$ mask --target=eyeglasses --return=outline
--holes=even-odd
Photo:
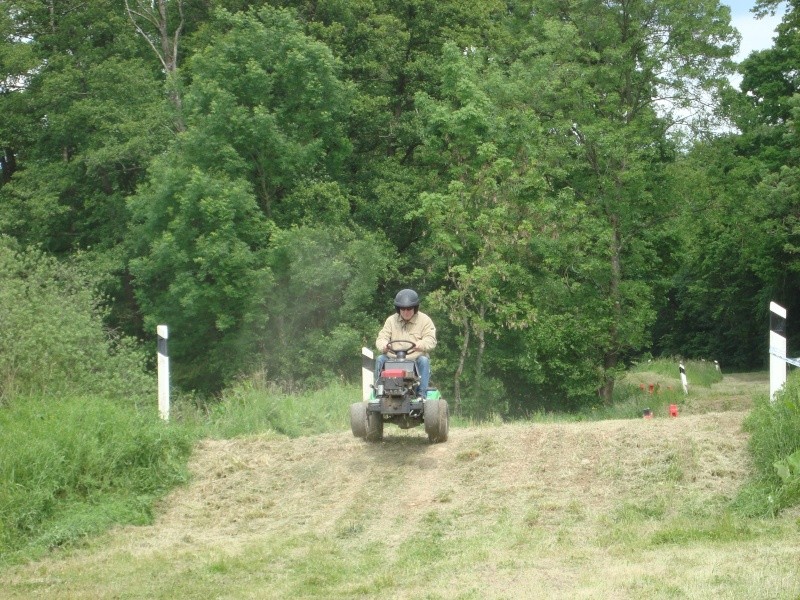
[[[401,307],[400,310],[403,311],[413,311],[414,309],[414,307]]]

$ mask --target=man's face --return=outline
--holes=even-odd
[[[415,308],[412,307],[408,308],[400,308],[400,315],[403,320],[407,321],[411,319],[413,317],[414,313],[414,309]]]

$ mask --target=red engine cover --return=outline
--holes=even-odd
[[[406,371],[402,369],[387,369],[382,372],[382,376],[386,378],[402,378],[406,376]]]

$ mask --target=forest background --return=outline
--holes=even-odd
[[[467,412],[474,404],[504,414],[556,408],[567,410],[611,400],[615,380],[631,362],[670,355],[718,361],[726,370],[761,368],[767,360],[768,303],[773,300],[789,309],[789,349],[800,340],[790,318],[800,308],[798,82],[800,19],[797,2],[788,3],[772,48],[753,53],[738,67],[733,61],[739,38],[730,21],[730,9],[715,0],[343,0],[252,2],[241,0],[4,0],[0,18],[0,260],[3,305],[0,397],[19,394],[29,371],[87,371],[87,386],[99,361],[81,354],[83,329],[68,343],[24,350],[28,331],[63,327],[70,303],[87,300],[107,327],[100,348],[120,358],[116,377],[133,386],[127,359],[153,349],[156,324],[169,324],[174,383],[184,391],[210,397],[252,373],[288,389],[359,378],[361,345],[370,346],[398,288],[414,287],[437,325],[440,343],[434,354],[434,381]],[[769,13],[779,2],[761,0],[756,9]],[[728,79],[739,69],[740,91]],[[42,298],[33,309],[24,298]]]

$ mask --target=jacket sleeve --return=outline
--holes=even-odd
[[[392,316],[390,316],[385,322],[376,339],[375,345],[379,353],[383,353],[386,345],[392,338],[392,329],[391,322]]]
[[[436,329],[432,320],[426,315],[426,318],[422,324],[422,329],[421,334],[422,338],[417,345],[417,349],[421,352],[425,353],[429,352],[435,348],[437,344]]]

